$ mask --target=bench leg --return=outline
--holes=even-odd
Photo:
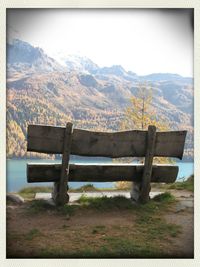
[[[152,165],[153,163],[154,151],[156,139],[156,127],[151,125],[148,128],[147,143],[145,159],[143,175],[142,180],[142,185],[140,199],[139,201],[144,204],[148,202],[149,198],[149,193],[151,189],[150,182],[151,184]]]
[[[139,203],[140,203],[141,193],[142,186],[142,182],[134,182],[132,183],[131,194],[130,192],[131,196],[131,199],[136,202]],[[151,187],[149,188],[149,192],[150,194]],[[149,198],[150,200],[150,197]]]
[[[52,196],[53,199],[56,205],[56,206],[60,206],[60,205],[62,206],[69,202],[69,196],[67,192],[68,188],[61,190],[63,191],[61,194],[60,187],[60,182],[55,182],[53,187]]]
[[[139,202],[140,195],[141,189],[141,182],[134,182],[132,183],[131,194],[130,192],[131,196],[131,199],[136,202]]]

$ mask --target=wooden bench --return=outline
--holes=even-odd
[[[186,134],[186,131],[156,132],[156,126],[149,126],[147,131],[134,130],[121,132],[114,132],[110,133],[104,132],[95,132],[78,129],[73,129],[72,123],[67,123],[66,128],[62,127],[45,126],[41,125],[28,125],[27,146],[28,151],[52,154],[62,154],[62,164],[27,164],[27,179],[29,183],[36,182],[54,182],[52,197],[57,205],[63,205],[69,201],[69,197],[67,193],[68,185],[68,181],[73,182],[77,181],[82,182],[103,182],[132,181],[141,184],[138,201],[145,204],[149,198],[150,182],[168,183],[172,183],[176,180],[178,172],[178,166],[170,165],[153,165],[153,157],[173,157],[182,159]],[[99,164],[95,165],[77,164],[69,164],[69,160],[70,154],[74,155],[94,157],[98,156],[114,158],[127,157],[145,157],[145,161],[143,165],[131,165],[117,164],[105,165]]]

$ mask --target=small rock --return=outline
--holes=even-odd
[[[24,198],[23,198],[17,194],[7,194],[6,196],[6,200],[9,201],[10,201],[17,204],[23,204],[24,202]]]

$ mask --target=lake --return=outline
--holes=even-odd
[[[8,159],[7,161],[6,176],[7,192],[16,192],[23,188],[23,187],[38,186],[52,186],[53,183],[27,183],[26,172],[26,164],[31,162],[36,163],[61,163],[61,160],[57,160],[37,159]],[[190,176],[190,175],[194,173],[194,166],[193,162],[188,162],[186,163],[183,162],[175,164],[179,166],[178,180],[180,181],[184,178],[186,178]],[[71,163],[79,163],[84,164],[91,163],[89,164],[102,163],[108,164],[112,163],[111,159],[107,158],[94,158],[78,157],[78,158],[70,160]],[[113,188],[116,184],[112,182],[96,183],[98,182],[94,183],[89,182],[92,184],[96,187],[99,188]],[[72,188],[77,188],[88,183],[84,182],[70,182],[69,185]]]

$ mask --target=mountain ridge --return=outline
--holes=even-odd
[[[193,156],[193,79],[189,79],[176,74],[150,74],[146,76],[139,76],[131,71],[126,71],[122,66],[118,65],[101,68],[91,60],[87,58],[76,57],[76,62],[70,63],[68,59],[66,66],[62,66],[56,59],[50,58],[41,48],[36,48],[25,42],[21,43],[19,39],[18,42],[13,44],[15,47],[7,46],[7,123],[8,149],[7,153],[9,157],[15,156],[22,157],[27,156],[26,149],[26,131],[28,123],[35,123],[57,125],[65,125],[67,120],[71,120],[79,128],[107,131],[117,131],[124,116],[124,111],[130,103],[130,98],[136,94],[138,90],[138,83],[145,81],[149,78],[153,92],[153,104],[161,120],[170,122],[172,129],[187,129],[188,133],[185,158]],[[23,51],[35,51],[28,62],[29,57]],[[73,70],[69,65],[73,63]]]
[[[44,53],[43,49],[39,48],[40,47],[35,47],[26,42],[22,41],[18,39],[14,39],[11,43],[7,43],[7,70],[10,71],[14,70],[19,71],[23,70],[30,69],[33,71],[47,71],[45,72],[54,71],[61,71],[66,69],[60,65],[56,60],[48,56]]]

